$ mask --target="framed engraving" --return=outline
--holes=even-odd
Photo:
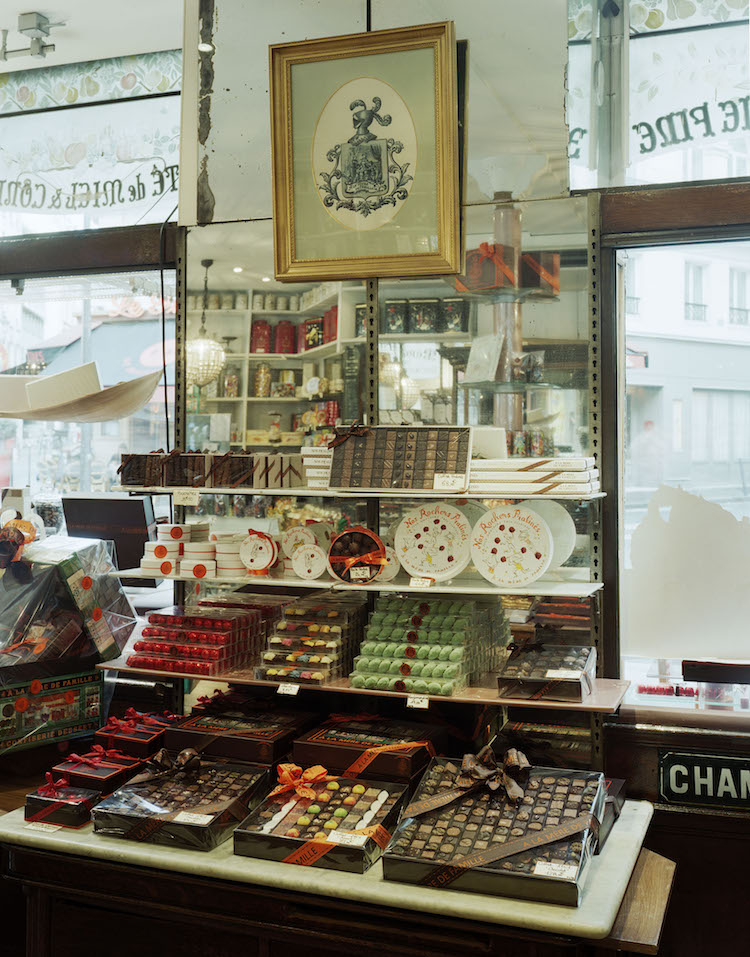
[[[270,46],[272,157],[273,174],[275,278],[294,282],[366,277],[447,275],[459,272],[461,266],[456,56],[456,40],[452,21],[405,28]]]

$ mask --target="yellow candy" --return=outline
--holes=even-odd
[[[353,793],[360,794],[365,792],[365,787],[361,785],[354,785],[352,789]]]
[[[337,781],[329,781],[326,786],[328,790],[335,791],[339,789],[339,785]]]
[[[297,819],[297,824],[301,826],[308,826],[311,822],[311,818],[307,816],[303,815]]]
[[[332,830],[337,828],[339,824],[339,820],[331,819],[325,822],[324,827],[326,829]]]

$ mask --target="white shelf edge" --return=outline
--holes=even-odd
[[[353,489],[342,489],[296,487],[285,489],[250,488],[246,487],[230,488],[220,488],[198,487],[199,493],[209,495],[248,495],[296,497],[371,498],[402,498],[434,500],[460,500],[464,499],[485,500],[527,501],[537,499],[549,499],[562,501],[587,502],[606,498],[606,492],[598,492],[587,495],[556,495],[551,493],[509,496],[490,493],[450,493],[426,490],[372,491],[360,491]],[[173,487],[115,486],[113,491],[141,494],[170,494],[184,489]],[[280,448],[295,448],[300,446],[280,446]],[[243,443],[231,443],[241,447]]]
[[[268,576],[248,576],[238,578],[223,578],[197,579],[187,576],[163,577],[167,581],[192,582],[198,584],[215,584],[248,585],[255,587],[297,587],[320,590],[343,591],[372,591],[421,594],[430,593],[435,594],[547,596],[556,597],[589,597],[603,587],[603,583],[593,582],[539,580],[526,587],[502,588],[493,585],[483,579],[460,580],[456,582],[437,583],[429,588],[410,588],[408,579],[394,582],[354,585],[323,578],[310,581],[296,578],[275,578]],[[162,580],[162,576],[155,575],[151,572],[142,572],[140,568],[109,572],[110,577]]]

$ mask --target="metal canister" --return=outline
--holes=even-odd
[[[254,293],[252,299],[252,309],[255,311],[264,311],[264,306],[265,298],[262,293]]]
[[[283,384],[287,384],[295,385],[295,371],[292,369],[281,369],[279,372],[279,382]]]
[[[271,389],[271,366],[267,363],[259,363],[256,368],[253,381],[253,397],[262,398],[270,397]]]
[[[247,293],[237,293],[235,296],[235,309],[240,310],[247,310],[249,303],[249,298]]]
[[[266,294],[264,298],[264,311],[276,311],[276,294]]]
[[[278,295],[276,299],[276,311],[287,311],[289,307],[289,301],[287,296]]]
[[[299,311],[300,307],[300,296],[296,294],[289,297],[289,311]]]

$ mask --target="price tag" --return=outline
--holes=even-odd
[[[52,832],[60,830],[63,825],[56,825],[43,822],[31,822],[24,825],[25,829],[28,829],[45,832]]]
[[[300,687],[298,684],[292,683],[280,683],[277,690],[278,694],[294,696],[298,694]]]
[[[462,492],[466,490],[467,484],[467,480],[466,473],[435,473],[433,486],[433,490]]]
[[[539,876],[567,880],[574,880],[577,875],[577,865],[556,863],[547,861],[538,861],[535,865],[534,874]]]
[[[425,709],[429,709],[429,697],[425,695],[408,694],[406,702],[406,706],[410,708]]]
[[[581,677],[581,670],[561,669],[547,669],[545,676],[546,678],[556,680],[579,680]]]
[[[210,824],[213,820],[213,816],[211,815],[189,812],[180,812],[175,816],[174,821],[179,823],[183,823],[204,826]]]
[[[188,488],[176,488],[173,493],[173,503],[177,506],[198,507],[200,499],[200,490]]]
[[[430,587],[434,583],[434,579],[427,577],[410,577],[409,587],[414,588],[425,589]]]
[[[350,570],[350,581],[369,581],[371,576],[371,569],[367,566],[362,566],[358,567],[352,567]]]
[[[363,847],[369,837],[364,834],[355,834],[334,830],[327,836],[327,840],[331,843],[348,846]]]

